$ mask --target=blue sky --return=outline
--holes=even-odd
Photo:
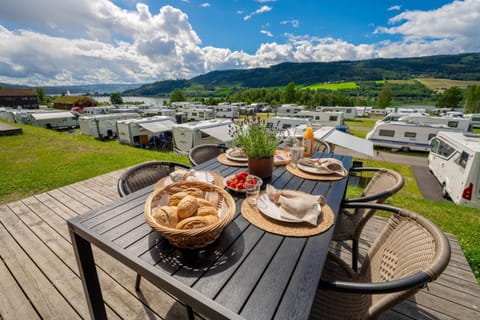
[[[31,85],[85,84],[104,83],[143,83],[166,79],[188,78],[215,70],[266,67],[286,61],[301,62],[352,60],[480,52],[480,0],[398,0],[326,1],[316,0],[175,0],[171,1],[155,0],[148,1],[122,0],[2,0],[0,15],[0,82]]]

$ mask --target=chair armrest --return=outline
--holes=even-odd
[[[433,280],[427,273],[420,271],[411,276],[396,280],[385,282],[369,283],[342,281],[338,281],[320,280],[319,284],[319,288],[356,294],[380,294],[397,292],[415,288],[421,288],[428,282]]]
[[[389,191],[383,191],[385,192],[378,193],[374,195],[362,197],[348,199],[344,199],[343,202],[344,203],[355,202],[368,202],[384,198],[391,196],[393,194]]]

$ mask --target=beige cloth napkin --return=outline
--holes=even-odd
[[[302,192],[290,190],[278,190],[268,184],[266,189],[267,194],[271,201],[280,206],[279,207],[281,217],[293,221],[304,221],[317,227],[319,217],[321,212],[321,207],[318,205],[324,203],[325,199],[322,195],[312,195]]]
[[[347,174],[345,169],[343,166],[342,162],[336,159],[332,158],[318,158],[314,159],[308,158],[303,158],[298,161],[300,164],[318,169],[319,173],[324,174],[337,174],[343,177]]]
[[[187,170],[179,169],[174,171],[169,174],[170,177],[173,182],[178,182],[183,181],[186,176],[188,172]]]

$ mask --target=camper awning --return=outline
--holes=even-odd
[[[43,113],[31,113],[32,118],[36,120],[44,120],[55,119],[70,118],[74,118],[75,116],[70,112],[47,112]]]
[[[168,120],[164,120],[162,121],[141,123],[138,125],[149,131],[153,133],[159,133],[172,130],[172,126],[176,124],[172,121]]]
[[[231,141],[232,139],[229,134],[229,126],[227,125],[224,125],[220,126],[206,128],[202,128],[199,130],[223,142]]]
[[[354,151],[370,156],[374,156],[373,143],[365,139],[359,138],[332,128],[323,127],[315,132],[315,138],[320,139],[332,144],[341,146]]]

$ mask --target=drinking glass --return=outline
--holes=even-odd
[[[244,187],[246,194],[246,198],[249,204],[252,205],[256,205],[257,203],[257,199],[259,198],[260,192],[261,183],[258,181],[255,183],[249,182],[245,182]],[[247,176],[247,181],[251,180],[250,179],[249,180]]]
[[[295,146],[290,148],[291,156],[291,162],[295,167],[299,159],[303,158],[304,152],[304,147],[302,146]]]

